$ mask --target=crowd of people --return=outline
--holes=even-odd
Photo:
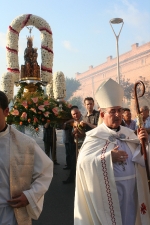
[[[77,106],[72,106],[70,110],[71,115],[72,119],[65,122],[62,127],[63,131],[63,142],[65,146],[66,156],[66,164],[64,168],[62,169],[67,170],[71,170],[71,171],[70,175],[66,181],[63,181],[64,184],[71,183],[75,182],[76,160],[76,145],[78,148],[78,152],[81,147],[85,138],[87,132],[98,126],[101,122],[99,121],[100,109],[95,111],[94,106],[94,100],[92,97],[88,97],[84,99],[84,105],[87,111],[83,116]],[[59,165],[56,158],[56,130],[51,127],[50,122],[45,124],[44,129],[44,135],[43,137],[45,149],[45,153],[49,156],[51,151],[51,156],[53,161],[55,165]],[[121,108],[122,112],[122,118],[121,125],[126,127],[129,128],[135,132],[136,135],[138,127],[137,123],[137,119],[132,119],[131,109],[127,108]],[[148,106],[142,106],[140,109],[141,114],[143,119],[143,124],[149,136],[150,133],[150,121],[149,110]],[[82,130],[77,129],[77,128],[78,123],[80,125]],[[54,144],[54,151],[52,151],[53,147],[53,142]],[[53,138],[54,135],[54,140]]]
[[[77,106],[72,106],[71,108],[71,112],[72,120],[70,120],[64,123],[63,128],[64,129],[63,134],[64,139],[68,142],[68,143],[67,147],[65,142],[66,154],[66,166],[63,170],[70,169],[70,174],[67,180],[63,181],[64,184],[75,182],[76,164],[76,162],[79,150],[81,147],[85,138],[86,132],[89,131],[97,126],[99,117],[99,111],[94,110],[94,102],[93,98],[89,97],[88,97],[84,99],[84,104],[87,111],[87,113],[83,116]],[[68,157],[69,159],[69,164],[68,161]]]
[[[74,225],[103,225],[107,224],[124,225],[146,225],[150,224],[150,204],[149,185],[150,179],[148,175],[149,171],[145,169],[145,162],[150,160],[148,136],[148,128],[145,128],[149,119],[148,112],[146,114],[147,107],[142,107],[141,110],[143,117],[144,126],[139,128],[134,127],[135,131],[127,127],[134,123],[131,119],[131,115],[130,110],[122,109],[123,89],[118,83],[111,79],[108,79],[100,85],[95,95],[96,100],[100,106],[100,124],[94,129],[86,133],[85,139],[78,156],[76,172],[76,185],[74,209]],[[147,159],[143,153],[144,146],[147,153]]]
[[[74,225],[104,225],[108,224],[123,225],[146,225],[150,224],[150,201],[148,183],[150,182],[149,178],[146,174],[143,152],[141,148],[144,139],[148,162],[150,159],[149,149],[150,131],[150,119],[148,106],[141,106],[140,111],[143,122],[143,126],[139,128],[137,119],[132,119],[130,108],[122,108],[123,88],[113,80],[109,79],[103,83],[98,89],[96,93],[95,98],[100,106],[99,110],[94,110],[94,100],[91,96],[84,99],[84,105],[86,109],[85,115],[82,114],[77,106],[70,107],[71,119],[65,122],[61,128],[63,131],[63,142],[65,146],[66,158],[66,166],[62,169],[71,171],[67,179],[63,181],[63,184],[75,183],[76,187],[74,209]],[[34,140],[6,124],[5,119],[9,113],[8,100],[5,94],[0,91],[0,169],[1,176],[0,181],[1,186],[0,193],[0,224],[27,225],[31,224],[31,218],[37,219],[42,211],[44,195],[48,188],[53,175],[53,165],[60,165],[57,161],[57,149],[56,145],[57,137],[55,127],[54,129],[48,121],[43,128],[43,137],[45,154],[34,141]]]
[[[143,157],[141,153],[141,149],[139,143],[136,147],[137,141],[143,138],[148,142],[150,135],[150,119],[148,106],[143,106],[139,109],[143,120],[143,128],[139,130],[138,128],[137,119],[132,119],[131,109],[122,107],[121,98],[117,101],[117,97],[110,103],[107,98],[111,99],[110,93],[105,100],[103,105],[101,97],[98,97],[98,101],[101,106],[98,111],[94,109],[94,100],[91,96],[84,99],[84,105],[86,109],[86,113],[83,116],[77,106],[72,106],[70,110],[72,119],[67,121],[63,124],[63,142],[65,146],[66,154],[66,166],[62,169],[67,170],[71,170],[67,179],[63,181],[63,184],[76,183],[75,206],[74,216],[75,216],[74,225],[80,225],[103,224],[108,220],[108,224],[129,225],[135,225],[136,220],[142,220],[142,224],[149,224],[146,222],[150,221],[149,208],[149,204],[147,201],[148,190],[144,194],[141,198],[141,191],[145,186],[146,175],[143,176],[143,172],[138,166],[145,167]],[[137,212],[138,206],[144,216],[146,211],[142,211],[142,206],[147,210],[147,214],[148,215],[141,219],[137,218]],[[105,157],[102,152],[105,148],[106,154],[106,162],[107,166],[96,164],[102,159],[99,157]],[[108,169],[108,176],[105,177],[103,172],[104,166]],[[114,143],[114,146],[108,146],[107,141]],[[109,206],[114,204],[114,208]],[[103,213],[107,211],[107,216]],[[98,168],[101,172],[97,172]],[[116,86],[116,93],[118,90]],[[106,140],[106,146],[104,143]],[[101,214],[99,211],[101,209]]]

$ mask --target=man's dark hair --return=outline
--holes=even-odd
[[[123,108],[124,113],[126,111],[130,112],[130,109],[128,108]]]
[[[140,107],[145,111],[149,111],[149,107],[145,105],[145,106]]]
[[[94,99],[91,97],[86,97],[84,100],[84,104],[86,100],[91,101],[93,101],[94,104]]]
[[[78,109],[78,106],[74,105],[70,108],[71,112],[73,109]]]
[[[0,91],[0,108],[2,108],[4,110],[7,108],[9,103],[8,104],[8,99],[4,92]]]

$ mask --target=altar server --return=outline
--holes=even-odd
[[[53,174],[53,163],[39,147],[34,140],[15,129],[11,126],[6,124],[5,119],[9,112],[8,104],[8,100],[5,94],[0,90],[0,224],[7,225],[31,225],[32,223],[31,218],[38,219],[43,207],[43,203],[44,195],[48,188],[52,178]]]
[[[101,125],[86,133],[86,138],[83,144],[78,157],[76,177],[75,210],[74,208],[74,225],[146,225],[150,224],[150,194],[148,189],[148,185],[143,156],[141,154],[141,147],[140,142],[143,137],[147,143],[148,135],[145,129],[143,128],[138,131],[138,138],[131,129],[121,126],[122,116],[122,108],[123,90],[121,86],[113,80],[110,79],[102,83],[102,84],[98,89],[95,97],[101,108],[101,113],[100,115],[103,121]]]

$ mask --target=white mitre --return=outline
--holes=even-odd
[[[123,99],[124,91],[122,87],[117,82],[110,78],[102,83],[97,90],[95,95],[95,99],[96,99],[101,109],[102,108],[107,108],[117,106],[122,106],[123,104]]]

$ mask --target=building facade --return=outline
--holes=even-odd
[[[147,78],[145,79],[150,80],[150,42],[147,43],[140,46],[139,47],[139,43],[133,44],[131,50],[119,56],[120,66],[120,75],[121,77],[126,79],[130,79],[130,82],[135,83],[135,81],[139,80],[141,76]],[[94,98],[94,95],[97,89],[101,83],[105,80],[109,78],[111,78],[117,81],[117,58],[113,58],[112,56],[108,56],[106,62],[95,67],[91,66],[89,68],[86,72],[80,73],[76,73],[75,77],[78,81],[79,80],[81,84],[80,89],[75,92],[74,96],[79,96],[83,98],[83,99],[86,97],[90,97],[89,96]]]

